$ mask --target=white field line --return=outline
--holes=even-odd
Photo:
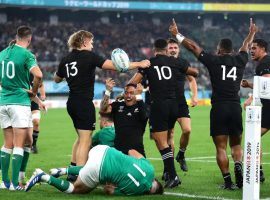
[[[233,199],[229,199],[221,197],[212,197],[210,196],[196,195],[184,193],[178,193],[168,192],[164,192],[164,195],[170,196],[174,196],[183,197],[197,199],[202,199],[217,200],[235,200]],[[262,200],[270,200],[270,198],[265,198],[263,199],[259,199]]]
[[[164,195],[171,196],[175,196],[188,198],[201,199],[217,200],[234,200],[232,199],[228,199],[220,197],[213,197],[209,196],[197,195],[182,193],[165,192],[164,192]]]

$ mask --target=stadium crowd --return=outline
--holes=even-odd
[[[251,52],[251,60],[257,61],[256,75],[269,77],[269,66],[270,58],[267,54],[267,42],[262,39],[253,39],[258,30],[251,17],[249,25],[240,20],[236,22],[225,15],[219,15],[217,20],[206,18],[202,21],[201,16],[197,14],[197,21],[191,23],[194,18],[184,23],[180,20],[179,31],[174,18],[168,30],[167,19],[154,16],[149,21],[145,16],[134,19],[134,14],[123,15],[118,12],[115,19],[101,14],[86,22],[58,20],[55,16],[50,16],[50,22],[30,18],[26,21],[33,29],[27,26],[19,26],[26,23],[11,17],[0,27],[0,59],[2,64],[1,75],[1,93],[0,104],[1,124],[4,134],[4,145],[1,149],[2,189],[29,191],[36,183],[45,182],[66,193],[89,193],[100,183],[113,186],[111,194],[133,195],[138,194],[163,194],[163,186],[154,177],[154,168],[145,158],[143,138],[148,118],[151,136],[154,140],[164,165],[163,179],[165,188],[174,188],[182,183],[177,174],[174,162],[173,134],[172,132],[176,121],[189,128],[182,128],[182,134],[187,134],[185,148],[180,146],[176,159],[183,171],[187,171],[184,154],[186,150],[191,129],[190,116],[184,93],[184,83],[188,75],[195,80],[200,70],[200,75],[197,81],[200,89],[213,87],[211,101],[212,107],[210,117],[210,132],[217,150],[216,159],[224,180],[221,189],[235,190],[243,187],[242,149],[241,142],[243,129],[242,110],[239,93],[240,86],[252,89],[253,85],[243,78],[245,67],[249,59],[247,52]],[[46,107],[37,96],[43,75],[39,67],[43,70],[45,79],[52,79],[56,83],[66,81],[70,90],[67,105],[67,110],[78,136],[73,144],[70,166],[66,168],[54,169],[55,173],[47,174],[41,170],[36,170],[24,188],[25,168],[30,154],[32,126],[31,100],[36,102],[40,108]],[[96,112],[93,102],[95,81],[104,82],[106,78],[106,90],[100,105],[100,115],[109,117],[115,128],[114,149],[107,146],[98,146],[89,151],[92,143],[91,134],[95,130]],[[123,65],[123,58],[113,62],[115,54],[110,61],[110,52],[117,47],[125,49],[131,58],[128,68]],[[142,92],[141,85],[147,78],[151,99],[150,110],[143,101],[135,96]],[[262,101],[263,105],[261,134],[268,132],[270,124],[268,114],[269,101]],[[109,102],[113,88],[116,84],[121,86],[126,85],[121,101]],[[235,186],[231,178],[226,150],[229,139],[234,162]],[[256,36],[267,38],[267,27],[261,19],[258,24],[263,31]],[[251,77],[254,72],[254,64],[250,60],[244,78]],[[73,175],[76,179],[64,181],[56,178],[62,175]],[[11,152],[12,154],[12,177],[11,182],[8,175]],[[261,164],[260,169],[260,183],[265,181]],[[118,75],[117,71],[133,70],[133,72]],[[179,45],[183,46],[181,56],[189,60],[179,58]],[[11,36],[18,25],[15,41]],[[29,71],[34,76],[33,81],[29,81]],[[30,49],[36,54],[34,55],[27,49],[31,43]],[[214,53],[218,42],[217,55]],[[94,44],[97,52],[92,52]],[[212,49],[209,53],[202,49]],[[18,137],[18,133],[22,133],[24,137]],[[240,47],[238,53],[232,53]],[[192,57],[186,51],[194,53]],[[245,106],[252,102],[247,100]],[[128,139],[135,143],[127,143]],[[32,89],[29,82],[33,82]],[[100,68],[96,74],[96,68]]]
[[[162,37],[169,37],[166,31],[166,27],[167,20],[162,18],[158,15],[151,20],[135,14],[114,16],[114,17],[109,16],[109,22],[103,19],[103,15],[97,13],[97,17],[89,20],[88,22],[79,22],[74,19],[70,21],[60,21],[55,24],[33,18],[26,19],[33,28],[34,33],[31,49],[35,54],[44,74],[44,79],[51,80],[59,62],[61,57],[69,51],[66,44],[66,40],[71,33],[78,29],[90,30],[95,36],[94,51],[104,57],[109,58],[111,51],[115,48],[123,48],[128,54],[131,60],[136,60],[148,58],[152,55],[151,47],[155,39]],[[224,20],[222,15],[218,15],[210,26],[205,26],[203,21],[200,15],[190,14],[183,23],[180,17],[175,16],[181,23],[181,29],[184,34],[188,33],[196,42],[203,41],[199,44],[205,49],[215,49],[219,39],[226,37],[232,38],[235,50],[240,47],[243,36],[247,29],[249,23],[244,23],[241,19],[237,21],[230,19]],[[182,57],[188,59],[193,67],[198,67],[199,71],[199,76],[197,79],[199,89],[211,89],[208,71],[197,61],[195,57],[183,49],[182,52]],[[3,49],[12,38],[14,30],[20,25],[26,23],[11,17],[11,20],[0,26],[0,49]],[[115,78],[117,73],[111,71],[105,72],[98,70],[95,81],[104,83],[106,77],[110,77]],[[125,84],[135,72],[133,71],[121,75],[116,80],[118,86],[123,87]],[[244,77],[249,79],[254,73],[254,64],[250,62],[247,66]],[[265,24],[262,31],[258,33],[258,37],[269,38],[270,31],[270,27]],[[149,13],[145,15],[152,17]]]

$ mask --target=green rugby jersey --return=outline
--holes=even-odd
[[[112,147],[114,147],[115,131],[115,130],[114,126],[108,126],[103,128],[97,132],[92,136],[92,146],[101,145],[106,145]]]
[[[7,47],[7,48],[0,52],[0,76],[2,88],[0,100],[0,105],[19,105],[30,106],[30,99],[27,92],[23,89],[30,89],[30,85],[29,81],[30,71],[32,67],[37,66],[37,63],[34,55],[27,49],[15,44]]]
[[[151,189],[154,178],[154,169],[150,162],[144,158],[138,159],[124,154],[114,148],[108,148],[104,156],[100,171],[100,184],[104,184],[107,182],[115,184],[117,187],[115,190],[115,194],[132,195],[136,195],[143,194],[147,192]]]

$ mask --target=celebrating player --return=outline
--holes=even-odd
[[[179,102],[178,112],[177,120],[181,128],[182,132],[180,139],[179,146],[179,150],[176,157],[176,161],[179,162],[180,166],[181,169],[186,172],[188,169],[185,158],[185,152],[188,145],[191,131],[191,123],[189,110],[184,93],[184,87],[186,78],[188,80],[192,95],[191,100],[191,105],[192,107],[196,106],[198,102],[197,93],[197,86],[196,79],[192,76],[186,76],[186,74],[180,73],[179,72],[179,76],[177,79],[178,83],[176,88],[177,92],[176,94]],[[177,40],[170,38],[168,41],[168,55],[173,56],[181,61],[182,65],[190,67],[190,65],[188,61],[180,57],[180,47]],[[169,143],[174,152],[174,129],[169,130]]]
[[[95,108],[92,102],[94,90],[95,72],[96,67],[109,70],[116,70],[116,68],[111,60],[106,60],[92,52],[93,46],[93,34],[87,31],[81,30],[71,35],[68,41],[69,48],[72,50],[68,55],[61,60],[58,70],[54,77],[55,82],[57,83],[61,82],[65,78],[68,84],[70,90],[67,105],[67,110],[72,120],[78,136],[73,146],[71,164],[74,165],[83,165],[86,163],[88,151],[91,144],[91,136],[92,132],[95,128]],[[149,67],[150,64],[148,60],[144,60],[140,62],[131,62],[129,68],[132,69],[139,67]]]
[[[239,188],[243,186],[242,163],[242,152],[241,143],[243,127],[242,126],[242,109],[240,103],[239,90],[245,67],[248,61],[248,46],[252,41],[254,36],[257,31],[257,27],[253,23],[251,19],[250,23],[249,34],[245,39],[242,46],[237,54],[233,55],[233,49],[231,39],[221,39],[217,47],[217,55],[214,55],[207,53],[193,41],[185,37],[179,33],[174,19],[169,29],[172,35],[176,37],[179,42],[187,49],[193,53],[207,68],[209,72],[212,85],[212,96],[211,100],[212,106],[210,116],[210,134],[216,147],[216,157],[218,165],[222,173],[224,180],[224,184],[221,188],[228,189],[236,189],[232,182],[229,167],[229,162],[226,152],[228,139],[230,144],[232,157],[235,163],[234,169],[235,173],[236,183]]]
[[[268,49],[268,44],[265,40],[261,39],[254,39],[251,45],[250,52],[252,60],[257,61],[258,61],[258,64],[255,71],[257,76],[270,77],[270,57],[267,53]],[[269,114],[270,108],[270,100],[262,99],[261,98],[262,107],[262,111],[261,132],[261,136],[262,136],[268,132],[270,128],[270,118],[268,112]],[[249,87],[249,88],[253,88],[253,84],[248,82],[247,80],[243,80],[241,85],[246,88]],[[260,182],[264,182],[265,180],[264,172],[263,171],[262,165],[261,163],[260,170]],[[245,101],[244,105],[245,107],[251,104],[252,100],[252,96]],[[262,154],[261,152],[261,156],[262,158]]]
[[[112,114],[116,132],[115,139],[115,148],[123,153],[128,154],[129,149],[134,149],[144,156],[145,156],[143,141],[143,137],[148,118],[144,102],[142,100],[136,101],[136,90],[137,84],[127,84],[125,88],[124,95],[124,101],[116,101],[109,105],[109,100],[111,91],[112,91],[115,84],[112,79],[106,79],[106,90],[105,94],[101,103],[100,112],[103,113],[108,113]]]
[[[198,71],[187,66],[183,66],[177,58],[167,56],[167,49],[168,45],[166,40],[162,39],[157,39],[154,44],[154,49],[155,57],[150,59],[151,67],[144,69],[139,69],[139,70],[130,81],[130,83],[137,84],[141,82],[144,76],[148,79],[149,83],[149,90],[151,94],[151,104],[149,121],[153,139],[155,140],[158,149],[162,157],[164,165],[164,171],[168,172],[168,179],[166,179],[165,187],[169,188],[173,188],[182,183],[176,173],[173,154],[172,150],[168,144],[168,130],[173,128],[175,122],[177,118],[178,104],[176,90],[177,80],[179,73],[183,73],[197,76]]]

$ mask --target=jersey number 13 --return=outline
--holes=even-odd
[[[66,66],[67,77],[74,76],[76,76],[78,72],[78,68],[76,67],[77,63],[76,61],[74,62],[68,63],[64,66]]]

